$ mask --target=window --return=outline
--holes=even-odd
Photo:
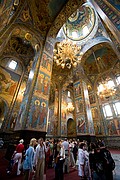
[[[68,91],[68,97],[70,97],[70,91]]]
[[[73,31],[72,33],[72,37],[75,39],[79,37],[78,36],[77,32]]]
[[[83,35],[86,36],[89,32],[89,30],[87,26],[84,26],[83,29]]]
[[[107,83],[109,88],[113,88],[115,85],[113,81],[111,80],[110,79]]]
[[[116,79],[117,81],[118,86],[120,83],[120,76],[119,75]]]
[[[103,107],[103,111],[105,118],[109,118],[113,116],[111,108],[109,104],[104,106]]]
[[[113,104],[113,107],[116,115],[120,115],[120,102],[117,102]]]
[[[29,79],[33,79],[34,74],[35,73],[31,70],[29,74]]]
[[[13,60],[11,60],[11,62],[9,64],[9,68],[13,69],[14,71],[17,65],[17,62]]]

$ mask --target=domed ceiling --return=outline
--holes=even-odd
[[[44,0],[46,1],[38,0],[40,1],[36,0],[33,1],[29,0],[24,0],[25,4],[24,4],[23,3],[23,0],[19,1],[15,1],[18,2],[18,6],[13,6],[14,2],[14,1],[7,0],[3,1],[3,0],[0,3],[0,16],[1,14],[0,30],[4,30],[5,27],[7,29],[11,19],[16,20],[15,22],[18,22],[29,28],[30,27],[40,32],[43,37],[46,35],[56,18],[62,10],[65,5],[67,2],[71,2],[71,7],[68,3],[67,12],[73,12],[75,11],[69,18],[67,22],[67,36],[72,40],[76,41],[80,41],[91,34],[96,22],[96,18],[95,13],[92,7],[87,4],[87,3],[82,6],[76,11],[74,6],[75,2],[71,0]],[[113,65],[116,60],[116,58],[111,48],[110,47],[106,48],[101,47],[103,52],[101,55],[101,51],[100,48],[96,49],[95,50],[95,54],[97,58],[99,57],[102,59],[101,70],[98,71],[98,68],[96,68],[96,63],[93,56],[91,52],[87,52],[87,58],[86,55],[84,57],[85,61],[83,61],[82,65],[86,74],[89,76],[89,74],[97,74],[103,70],[110,69]],[[24,59],[25,65],[29,63],[30,59],[32,59],[34,55],[34,51],[27,41],[22,40],[16,37],[14,37],[14,41],[19,45],[17,46],[13,46],[15,45],[10,43],[13,42],[13,38],[12,38],[8,41],[8,45],[5,52],[4,51],[5,55],[8,53],[8,49],[13,55],[13,51],[22,58]],[[58,74],[58,68],[59,68],[59,80],[63,79],[69,75],[69,71],[66,68],[66,72],[59,67],[58,67],[57,68],[55,64],[53,67],[53,71],[55,72],[55,78]],[[26,19],[27,20],[22,22],[21,18],[24,14],[25,15]],[[28,19],[34,24],[34,28],[30,23],[29,25],[27,24],[28,20],[27,19]],[[22,12],[21,7],[22,4],[25,6],[22,7],[24,11],[24,13]],[[17,12],[21,13],[19,17],[17,17]],[[65,14],[63,13],[61,17],[65,18]],[[64,20],[63,19],[59,19],[59,22]],[[5,36],[8,36],[7,32]],[[13,9],[13,7],[16,8],[17,9]],[[64,27],[64,32],[65,30],[65,25]],[[23,58],[26,56],[28,58]],[[23,52],[23,48],[24,46],[24,50]],[[26,50],[29,49],[29,51]],[[79,1],[82,2],[84,1]],[[26,13],[29,12],[28,14]],[[2,44],[2,39],[1,42]]]
[[[87,4],[86,6],[86,4],[82,6],[69,17],[66,24],[65,24],[63,29],[65,34],[66,34],[66,36],[72,40],[77,41],[81,40],[88,36],[92,31],[94,27],[96,17],[95,19],[95,13],[92,7]]]
[[[107,71],[109,71],[113,66],[114,68],[114,66],[118,59],[115,53],[112,48],[108,45],[102,44],[98,44],[100,45],[97,45],[93,47],[84,55],[84,59],[82,63],[83,68],[84,68],[85,73],[89,78],[89,75],[97,75],[102,74]]]
[[[80,79],[83,76],[87,79],[94,83],[96,78],[101,74],[105,72],[110,70],[114,66],[118,59],[113,50],[111,46],[107,43],[101,43],[103,44],[98,44],[90,49],[83,55],[81,64],[80,65],[78,64],[77,68],[74,68],[70,70],[66,69],[67,68],[62,69],[61,66],[57,66],[54,62],[53,67],[52,81],[56,81],[57,78],[60,82],[64,84],[65,81],[68,81],[74,77],[71,78],[71,73],[74,71],[78,72],[79,70],[78,75]],[[86,3],[83,5],[69,17],[67,21],[61,29],[59,35],[56,37],[58,37],[58,41],[62,39],[63,39],[63,33],[70,39],[73,41],[78,41],[81,43],[82,39],[83,41],[87,39],[88,39],[89,35],[90,35],[94,34],[93,29],[96,29],[97,19],[95,11],[89,3]],[[76,79],[76,77],[73,78]]]

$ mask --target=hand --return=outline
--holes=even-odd
[[[35,172],[34,168],[32,171],[32,174],[36,173]]]

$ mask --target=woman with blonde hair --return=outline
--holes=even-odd
[[[38,180],[43,180],[44,178],[45,164],[45,157],[46,147],[45,147],[43,138],[41,138],[38,140],[38,144],[36,148],[35,161],[36,166],[36,170],[35,179]]]
[[[33,169],[34,161],[34,156],[35,150],[34,152],[34,147],[37,143],[37,140],[34,138],[33,137],[30,141],[29,148],[26,150],[25,159],[23,163],[23,168],[24,176],[24,180],[29,180],[30,174],[30,173],[35,171]]]

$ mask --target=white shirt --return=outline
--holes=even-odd
[[[37,165],[38,158],[39,159],[43,159],[41,158],[45,159],[45,146],[43,144],[41,147],[39,143],[36,148],[35,161]]]
[[[84,153],[83,149],[78,149],[78,176],[84,176],[82,169],[82,165],[86,164],[85,163],[85,151]]]
[[[67,141],[63,141],[65,142],[62,142],[62,146],[63,145],[65,150],[69,150],[69,143]]]
[[[66,159],[65,158],[65,151],[64,147],[61,147],[60,152],[60,156],[61,156],[60,160]]]

